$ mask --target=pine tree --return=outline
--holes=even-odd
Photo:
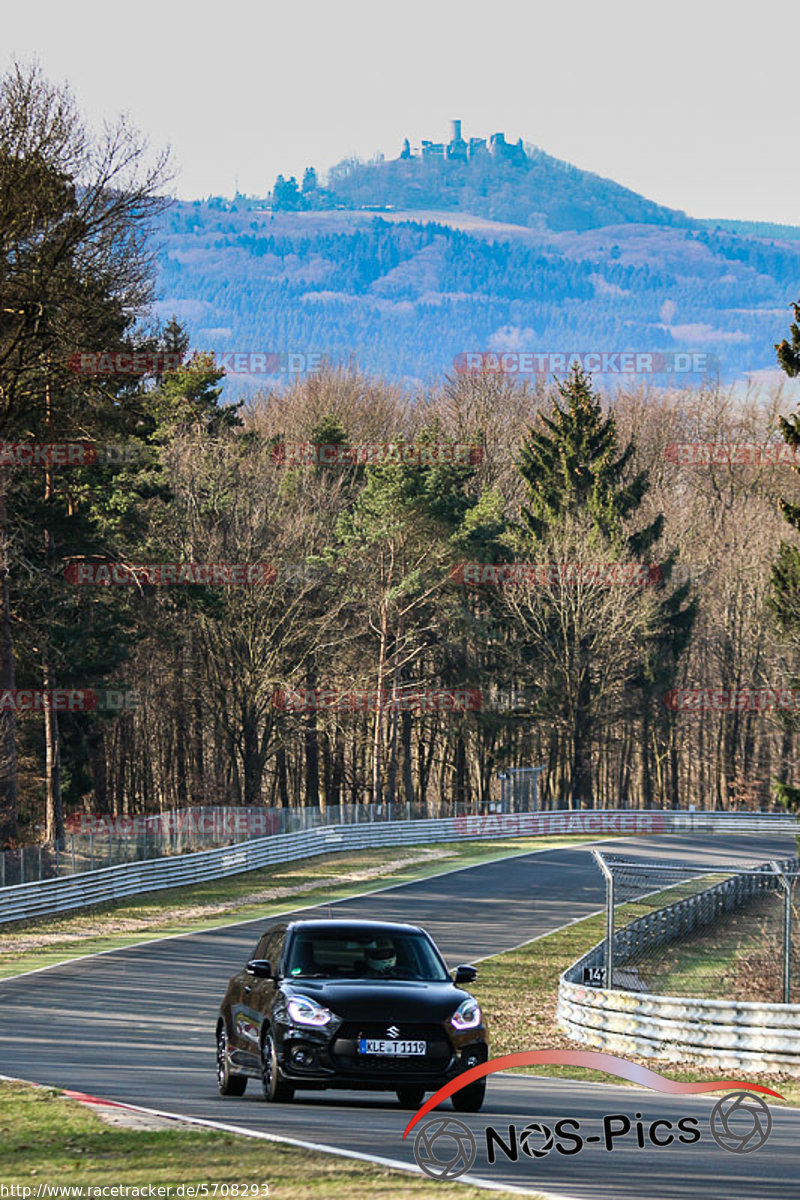
[[[770,604],[780,630],[787,642],[797,648],[800,643],[800,547],[795,543],[782,542],[772,571]],[[798,377],[800,371],[800,303],[794,303],[793,308],[795,320],[790,327],[791,343],[785,339],[775,347],[780,366],[789,377]],[[798,453],[800,449],[800,409],[793,414],[780,420],[780,428],[784,441]],[[775,794],[778,802],[793,810],[800,810],[800,788],[789,785],[785,777],[775,781]],[[780,510],[791,528],[800,532],[800,507],[783,498],[779,503]],[[791,715],[785,715],[784,720],[792,720]],[[789,764],[783,764],[784,773]],[[800,475],[800,468],[795,469]]]
[[[38,442],[91,438],[101,443],[134,418],[131,407],[138,384],[129,377],[79,379],[70,364],[80,351],[101,350],[108,352],[148,349],[135,329],[137,318],[153,295],[152,263],[145,245],[150,221],[165,205],[156,195],[163,186],[163,162],[144,170],[144,150],[123,126],[108,130],[99,143],[91,144],[69,90],[48,85],[37,66],[25,69],[15,64],[0,81],[0,432],[4,438]],[[23,627],[14,607],[16,588],[24,590],[27,562],[11,548],[27,546],[32,508],[17,508],[21,529],[12,529],[10,514],[19,490],[30,494],[44,523],[34,534],[49,572],[56,560],[52,522],[59,520],[59,504],[72,511],[76,504],[67,484],[46,467],[43,480],[12,480],[13,468],[0,473],[0,690],[14,689],[16,677],[15,628]],[[13,709],[0,713],[0,842],[16,836],[17,808],[16,724]],[[55,711],[46,713],[48,830],[58,829],[58,731]],[[54,622],[37,627],[37,662],[46,691],[58,685],[52,654],[58,652],[52,635],[70,625]],[[108,181],[126,179],[112,188]]]
[[[521,514],[525,526],[534,540],[541,538],[552,525],[568,516],[587,515],[597,534],[612,546],[636,556],[646,553],[662,534],[664,517],[659,515],[650,525],[625,539],[624,524],[639,507],[649,487],[646,471],[625,482],[635,447],[631,442],[618,457],[618,437],[613,414],[603,418],[600,400],[592,390],[591,378],[576,365],[567,381],[557,385],[559,395],[566,403],[566,409],[554,402],[551,414],[538,414],[545,431],[532,429],[523,446],[520,473],[528,486],[528,502]]]
[[[556,547],[582,546],[605,563],[641,560],[661,537],[664,521],[662,514],[640,529],[631,527],[650,485],[646,472],[631,473],[633,441],[621,451],[614,414],[604,416],[600,400],[593,390],[591,379],[576,365],[565,382],[558,384],[550,413],[539,412],[540,428],[531,430],[523,445],[519,470],[526,485],[526,501],[521,510],[521,547],[547,555]],[[593,806],[591,755],[597,711],[596,690],[608,686],[603,659],[604,623],[611,639],[632,639],[629,654],[616,657],[621,692],[640,695],[646,715],[657,683],[663,686],[665,669],[673,669],[686,643],[695,615],[695,604],[684,604],[688,587],[670,593],[664,581],[672,561],[653,571],[660,582],[656,603],[649,610],[643,600],[628,631],[624,632],[624,615],[612,601],[580,606],[562,589],[541,589],[528,606],[540,609],[528,626],[552,644],[563,645],[565,695],[548,697],[569,728],[572,806]]]

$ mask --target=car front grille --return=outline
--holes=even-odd
[[[337,1069],[364,1074],[438,1074],[447,1067],[453,1054],[453,1049],[441,1024],[385,1021],[381,1022],[345,1022],[338,1030],[332,1048],[332,1057]],[[358,1050],[361,1037],[372,1039],[425,1041],[427,1048],[426,1055],[401,1056],[363,1055]],[[399,1031],[393,1039],[387,1030],[392,1026]]]

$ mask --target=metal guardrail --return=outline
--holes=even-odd
[[[280,808],[263,806],[198,806],[132,815],[77,812],[68,817],[63,841],[21,844],[0,853],[0,888],[52,878],[73,875],[117,865],[217,848],[279,833],[294,833],[326,826],[357,824],[379,821],[429,819],[427,806],[388,802],[380,804],[347,804],[323,807],[307,805]],[[523,807],[511,798],[503,802],[503,812],[520,811]],[[456,804],[447,814],[457,816],[470,810],[463,804]]]
[[[769,865],[740,874],[631,922],[614,934],[614,965],[610,988],[582,984],[584,968],[603,968],[607,945],[599,943],[563,973],[559,980],[557,1021],[572,1039],[589,1046],[621,1054],[680,1061],[696,1061],[717,1069],[751,1069],[800,1075],[800,1005],[667,996],[612,986],[631,982],[626,965],[643,950],[659,947],[714,921],[722,913],[733,910],[764,891],[781,888],[781,879]],[[788,874],[800,871],[800,857],[774,864]]]
[[[241,873],[266,866],[337,851],[476,839],[575,834],[648,834],[695,831],[800,833],[799,821],[781,814],[715,814],[662,811],[614,810],[568,811],[472,816],[326,826],[294,833],[272,835],[193,854],[118,865],[63,878],[56,878],[8,887],[0,891],[0,924],[101,904],[136,894],[180,886]]]

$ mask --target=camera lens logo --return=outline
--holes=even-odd
[[[546,1125],[534,1122],[525,1126],[520,1135],[520,1145],[524,1153],[533,1158],[541,1158],[547,1155],[553,1147],[554,1140],[553,1131]]]
[[[759,1149],[765,1144],[771,1133],[772,1119],[768,1105],[758,1096],[748,1092],[738,1091],[729,1094],[720,1099],[714,1107],[709,1117],[711,1134],[719,1146],[733,1153],[749,1153]]]
[[[429,1176],[437,1180],[454,1179],[466,1173],[474,1163],[477,1150],[476,1142],[471,1130],[463,1123],[448,1116],[427,1121],[419,1130],[414,1141],[413,1153],[418,1166]]]

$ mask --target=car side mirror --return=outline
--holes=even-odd
[[[273,978],[273,973],[269,960],[259,959],[251,959],[247,964],[246,969],[249,973],[260,978]]]
[[[454,981],[456,984],[469,983],[473,982],[477,977],[477,969],[471,965],[460,965],[456,967],[454,975]]]

